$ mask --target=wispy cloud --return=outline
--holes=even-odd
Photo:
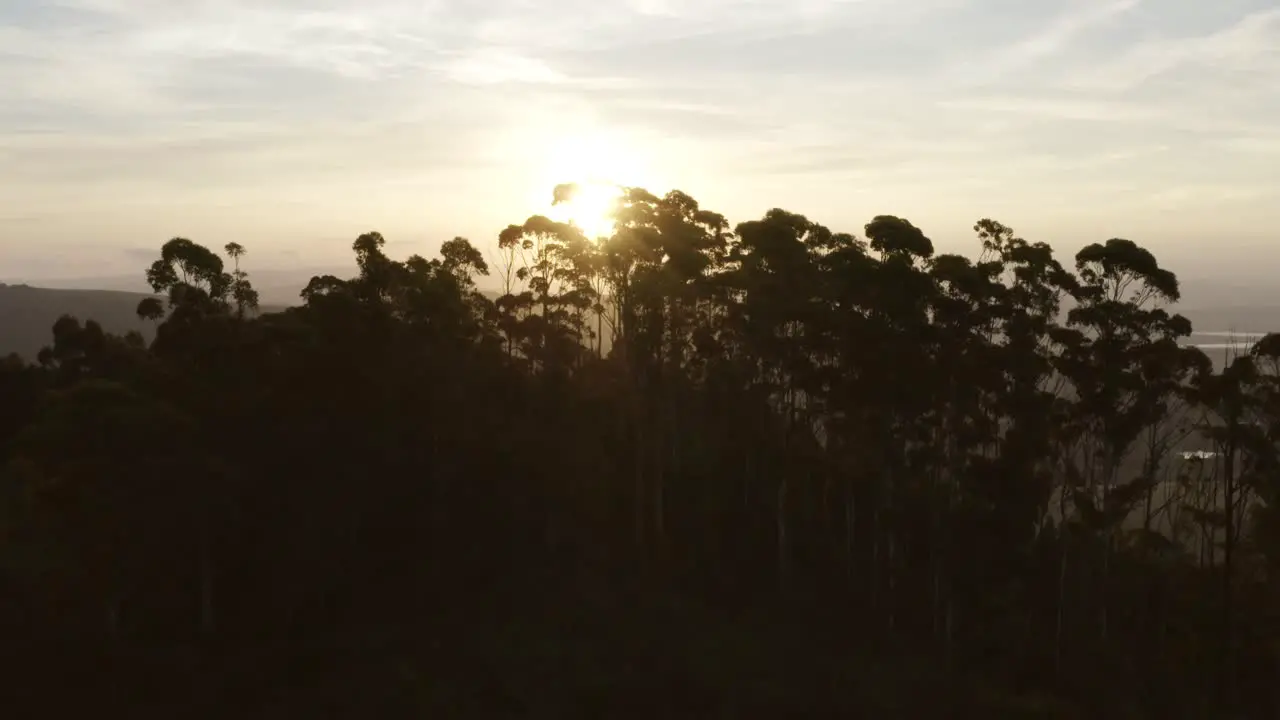
[[[1127,234],[1213,226],[1212,207],[1231,208],[1233,222],[1280,221],[1273,165],[1279,145],[1272,123],[1280,113],[1280,12],[1271,0],[1035,0],[704,0],[696,3],[654,0],[5,0],[0,11],[0,196],[23,210],[0,217],[0,265],[33,261],[2,240],[7,232],[32,236],[89,266],[120,261],[121,249],[176,232],[200,236],[259,227],[262,257],[280,257],[360,225],[402,229],[424,243],[431,232],[483,238],[534,207],[550,172],[572,165],[554,156],[578,134],[599,133],[634,145],[618,155],[643,159],[668,184],[681,186],[738,219],[784,203],[847,230],[882,210],[910,213],[920,224],[965,231],[976,215],[1010,211],[1009,223],[1031,229],[1038,213],[1060,237],[1119,223]]]
[[[1255,134],[1224,138],[1217,145],[1227,151],[1257,155],[1280,156],[1280,131],[1267,131],[1263,130]]]
[[[541,84],[563,83],[568,80],[567,76],[555,70],[542,60],[523,56],[518,53],[496,48],[488,48],[477,51],[465,52],[436,66],[452,80],[463,83],[484,85],[509,82]]]
[[[1242,75],[1257,74],[1273,84],[1280,71],[1280,7],[1245,15],[1233,24],[1205,35],[1196,34],[1177,37],[1160,37],[1136,44],[1116,57],[1068,77],[1069,83],[1076,87],[1118,93],[1132,90],[1145,82],[1178,70],[1188,68],[1234,74],[1237,83]]]
[[[1074,39],[1098,25],[1105,23],[1138,7],[1144,0],[1089,0],[1056,18],[1042,31],[1014,45],[1002,56],[1007,62],[1026,62],[1064,51]]]
[[[1037,65],[1043,60],[1069,51],[1073,43],[1091,30],[1117,19],[1139,7],[1143,0],[1079,0],[1068,4],[1057,15],[1047,18],[1027,35],[980,55],[975,59],[960,63],[952,73],[954,81],[968,85],[984,85],[998,81],[1012,74],[1024,74],[1035,71]]]

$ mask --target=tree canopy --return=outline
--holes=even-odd
[[[220,253],[185,237],[165,242],[144,275],[155,292],[136,308],[156,334],[114,336],[89,317],[62,317],[38,357],[0,359],[0,616],[21,707],[36,713],[118,710],[130,716],[547,717],[756,715],[930,717],[969,713],[1028,718],[1276,718],[1275,676],[1280,670],[1280,336],[1269,336],[1222,366],[1189,345],[1176,276],[1136,242],[1117,238],[1085,247],[1069,261],[991,218],[977,221],[972,255],[939,253],[925,231],[899,216],[875,216],[856,237],[779,208],[735,226],[685,193],[625,189],[616,201],[614,234],[596,242],[574,225],[538,215],[500,231],[492,259],[463,237],[443,242],[438,257],[394,259],[377,231],[354,239],[355,277],[314,277],[293,309],[261,313],[245,246],[231,241]],[[476,283],[492,273],[503,292],[493,300]]]

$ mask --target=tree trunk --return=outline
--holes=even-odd
[[[788,495],[789,473],[784,470],[778,487],[776,509],[777,554],[778,570],[778,579],[781,586],[785,587],[789,568],[788,528],[786,515]]]
[[[1055,623],[1054,665],[1055,669],[1055,679],[1061,679],[1063,649],[1066,584],[1068,567],[1069,545],[1070,539],[1066,531],[1064,514],[1059,534],[1060,556],[1058,577],[1057,600]]]
[[[1110,576],[1110,563],[1114,545],[1114,534],[1109,530],[1104,544],[1102,564],[1102,579],[1100,591],[1101,595],[1100,638],[1104,645],[1109,641],[1109,634]]]
[[[854,489],[851,485],[846,487],[845,518],[844,528],[845,540],[845,551],[846,573],[847,577],[852,580],[855,568],[854,549],[856,507]]]
[[[653,500],[654,530],[655,542],[660,546],[665,543],[666,534],[665,509],[666,505],[665,490],[665,475],[666,469],[665,454],[662,439],[666,432],[660,432],[655,455],[655,463],[653,483]]]
[[[643,550],[646,538],[645,520],[646,516],[645,508],[646,488],[644,473],[644,450],[645,434],[641,423],[637,417],[635,421],[635,460],[633,468],[634,480],[634,531],[637,548]]]
[[[125,597],[123,593],[114,593],[109,597],[106,607],[106,628],[108,636],[112,641],[117,641],[121,639],[123,632],[123,606]]]
[[[1224,513],[1225,517],[1222,577],[1222,633],[1221,692],[1225,710],[1231,707],[1234,700],[1233,684],[1234,673],[1233,563],[1235,540],[1235,483],[1238,418],[1232,415],[1227,430],[1227,443],[1224,461]]]
[[[210,533],[207,524],[201,531],[200,546],[199,572],[200,584],[200,631],[202,635],[209,636],[213,634],[215,627],[215,615],[213,565]]]

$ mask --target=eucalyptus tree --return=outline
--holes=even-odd
[[[990,397],[998,424],[993,444],[983,452],[995,464],[987,470],[981,493],[989,506],[1001,510],[992,519],[1006,534],[1001,546],[1022,556],[1044,523],[1053,489],[1061,405],[1062,377],[1053,368],[1059,348],[1056,341],[1063,301],[1077,287],[1076,278],[1062,266],[1047,243],[1025,241],[1010,228],[992,219],[982,219],[973,227],[983,247],[975,267],[993,276],[993,321],[984,324],[997,353],[990,360],[1003,377]]]
[[[1117,240],[1085,248],[1070,273],[1046,244],[1029,242],[992,219],[977,222],[978,252],[939,255],[926,233],[902,217],[876,216],[856,238],[779,208],[735,227],[685,194],[622,189],[616,200],[613,235],[590,242],[575,225],[535,216],[502,232],[492,264],[462,237],[443,242],[438,256],[391,257],[379,232],[355,239],[353,277],[313,277],[294,309],[256,314],[238,289],[244,248],[232,242],[220,256],[181,238],[166,244],[147,275],[156,294],[138,309],[160,325],[151,348],[72,319],[59,320],[40,366],[0,362],[0,483],[0,570],[67,615],[49,624],[85,636],[73,618],[123,637],[150,625],[145,643],[180,645],[191,625],[218,630],[230,664],[270,669],[269,660],[240,654],[241,638],[267,636],[254,647],[366,635],[372,623],[396,628],[406,658],[418,656],[418,636],[441,642],[446,666],[480,634],[516,629],[541,634],[563,614],[576,627],[606,604],[619,637],[590,647],[593,672],[664,636],[672,618],[691,647],[712,617],[691,608],[756,610],[785,640],[732,619],[714,630],[715,648],[738,635],[759,657],[709,652],[721,674],[776,661],[789,709],[844,691],[828,672],[863,660],[881,640],[911,661],[886,675],[915,687],[936,668],[950,687],[991,680],[1005,696],[1024,683],[1106,717],[1138,704],[1144,717],[1203,713],[1195,674],[1211,655],[1255,702],[1276,655],[1265,629],[1279,595],[1280,343],[1273,337],[1216,375],[1202,354],[1182,346],[1190,324],[1172,312],[1178,281],[1137,245]],[[1204,517],[1224,546],[1204,568],[1124,522],[1140,505],[1149,531],[1162,510],[1151,494],[1193,412],[1205,414],[1204,486],[1217,494]],[[494,264],[504,295],[490,304],[475,285]],[[571,657],[584,651],[562,631],[544,643]],[[664,605],[659,623],[630,610],[652,599]],[[554,689],[513,682],[531,705]],[[24,567],[17,540],[48,552]],[[1197,634],[1209,611],[1222,632]],[[494,647],[538,647],[538,635]],[[1205,652],[1219,638],[1227,655]]]
[[[772,490],[775,524],[778,577],[786,579],[791,554],[789,518],[793,476],[809,474],[809,469],[793,454],[797,446],[811,444],[817,418],[811,415],[818,393],[818,361],[813,341],[826,329],[820,324],[824,310],[819,259],[821,250],[831,235],[830,231],[800,215],[774,209],[761,219],[736,226],[737,242],[730,249],[725,283],[732,289],[734,299],[727,316],[744,392],[762,408],[769,408],[778,422],[756,425],[750,437],[757,452],[775,446],[773,463],[759,462],[770,455],[757,456],[757,465],[742,480],[746,482],[761,481]]]
[[[880,429],[873,436],[871,462],[873,494],[872,526],[874,535],[871,562],[884,580],[881,601],[891,632],[897,625],[897,605],[905,600],[897,593],[907,560],[903,547],[910,528],[909,512],[915,481],[922,473],[929,436],[923,419],[936,396],[932,356],[938,340],[930,316],[937,287],[927,268],[934,253],[933,242],[909,221],[893,216],[877,216],[864,227],[868,250],[876,260],[869,301],[865,306],[870,333],[864,339],[866,344],[849,364],[867,379],[873,379],[864,400],[875,411]]]
[[[1210,537],[1216,539],[1221,526],[1221,592],[1218,673],[1219,701],[1234,703],[1234,678],[1236,673],[1237,621],[1236,587],[1239,583],[1237,553],[1252,490],[1261,484],[1261,478],[1274,473],[1277,464],[1270,436],[1272,423],[1266,419],[1267,381],[1258,371],[1258,360],[1269,360],[1272,344],[1268,343],[1258,352],[1235,356],[1220,372],[1204,372],[1196,379],[1196,397],[1206,416],[1200,431],[1213,442],[1216,473],[1215,507],[1206,508],[1204,514],[1213,520]]]
[[[713,299],[712,280],[725,256],[729,235],[725,218],[702,208],[689,196],[676,190],[660,198],[642,189],[621,188],[611,213],[615,222],[613,235],[573,255],[580,296],[597,313],[597,330],[604,333],[603,312],[609,312],[610,357],[628,382],[618,421],[627,427],[632,457],[634,532],[637,543],[644,545],[646,536],[665,542],[668,475],[679,474],[684,460],[681,399],[690,393],[689,383],[707,379],[708,340],[721,307]],[[601,354],[604,338],[597,338],[597,354]]]
[[[503,327],[509,351],[519,348],[522,355],[542,371],[563,372],[578,367],[583,359],[590,330],[585,317],[594,300],[590,284],[593,245],[575,224],[554,221],[538,214],[521,224],[508,226],[499,236],[499,248],[508,251],[518,250],[526,262],[515,269],[515,277],[526,285],[526,290],[518,294],[509,293],[498,300],[497,307],[504,317]]]
[[[912,451],[922,479],[911,535],[915,546],[927,548],[923,561],[931,577],[923,587],[929,598],[931,633],[944,643],[944,650],[950,658],[956,633],[957,597],[953,589],[960,578],[984,575],[991,579],[987,587],[998,586],[1007,579],[990,570],[1007,568],[1010,551],[1018,547],[1017,538],[1009,537],[1008,522],[1020,514],[1014,504],[1024,496],[1004,483],[998,459],[991,450],[1000,440],[1003,417],[1000,412],[1005,392],[1005,358],[994,336],[1004,309],[1006,289],[999,281],[1001,262],[975,263],[959,255],[939,255],[932,258],[927,269],[937,288],[930,301],[931,339],[927,348],[930,366],[920,384],[926,386],[932,399],[919,418],[921,434],[929,439]],[[959,600],[962,617],[974,617],[980,609],[970,582]]]
[[[167,297],[171,311],[182,308],[192,311],[208,311],[212,309],[226,309],[228,295],[235,284],[235,278],[224,271],[224,264],[221,258],[211,250],[188,239],[178,237],[170,240],[162,246],[159,259],[153,262],[146,272],[147,282],[157,294]],[[153,312],[148,304],[148,316]]]
[[[1255,499],[1249,506],[1248,540],[1262,572],[1250,573],[1248,586],[1253,596],[1260,599],[1261,612],[1250,618],[1253,627],[1275,630],[1277,617],[1275,599],[1280,596],[1280,514],[1280,334],[1270,333],[1254,344],[1250,351],[1257,374],[1253,397],[1257,423],[1252,432],[1244,436],[1251,446],[1252,461],[1247,481]]]
[[[575,244],[571,252],[576,273],[575,282],[577,289],[590,303],[586,309],[595,317],[594,329],[587,323],[588,332],[598,359],[604,357],[606,341],[606,323],[609,333],[617,334],[616,299],[610,296],[610,287],[603,246],[608,243],[610,237],[586,238],[591,242]],[[500,243],[504,289],[504,295],[512,295],[512,279],[519,266],[529,264],[528,251],[532,249],[508,240]],[[579,184],[569,183],[554,187],[552,206],[573,202],[583,191]],[[606,219],[616,219],[626,188],[615,187],[617,195],[605,211]],[[608,342],[611,349],[614,339],[609,337]]]
[[[643,233],[653,243],[651,256],[638,268],[631,287],[638,312],[630,341],[635,376],[641,380],[639,398],[649,397],[641,413],[649,428],[642,436],[650,441],[654,531],[659,542],[667,539],[666,516],[668,476],[680,477],[689,444],[684,419],[695,407],[686,400],[706,378],[706,367],[696,345],[699,330],[707,328],[717,317],[713,280],[725,261],[728,242],[728,221],[721,215],[701,207],[695,199],[677,190],[664,195],[643,216],[642,226],[633,202],[627,231]]]
[[[1166,307],[1180,299],[1178,280],[1172,271],[1162,268],[1151,253],[1129,240],[1114,239],[1085,247],[1075,257],[1079,285],[1072,293],[1077,305],[1068,312],[1067,330],[1058,335],[1063,344],[1058,367],[1069,383],[1073,401],[1069,427],[1080,441],[1075,452],[1064,458],[1068,482],[1064,490],[1086,535],[1102,542],[1095,555],[1099,566],[1092,573],[1093,598],[1098,614],[1100,640],[1107,641],[1110,631],[1110,567],[1120,528],[1155,480],[1151,476],[1123,477],[1121,472],[1145,430],[1168,419],[1167,397],[1186,365],[1177,361],[1178,341],[1190,334],[1192,324],[1183,316],[1169,313]]]
[[[232,242],[225,246],[224,251],[234,262],[230,295],[235,304],[237,317],[243,319],[247,312],[255,312],[259,306],[259,294],[252,286],[248,278],[248,273],[241,269],[240,261],[247,253],[246,249],[240,243]]]
[[[83,323],[73,316],[63,315],[52,326],[53,343],[39,351],[37,359],[40,365],[51,373],[51,379],[57,387],[69,387],[79,381],[93,378],[124,381],[136,378],[139,367],[145,361],[145,341],[136,331],[120,336],[105,332],[99,323],[91,319]]]
[[[173,238],[160,248],[160,257],[146,270],[146,277],[156,296],[143,299],[137,307],[138,317],[158,323],[153,349],[158,356],[180,358],[207,373],[214,374],[229,372],[226,354],[219,350],[235,337],[243,336],[244,323],[236,323],[258,307],[258,294],[238,264],[246,249],[237,243],[229,243],[224,250],[235,262],[235,272],[227,273],[221,256],[204,246],[184,238]]]

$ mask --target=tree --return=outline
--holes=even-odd
[[[183,560],[170,555],[193,519],[189,499],[201,472],[191,445],[191,423],[175,411],[108,380],[90,380],[52,395],[42,411],[14,442],[17,474],[36,503],[35,530],[45,538],[51,554],[66,558],[63,567],[72,589],[105,610],[105,632],[117,639],[126,629],[125,606],[131,599],[144,608],[153,594],[166,592],[167,575]]]
[[[233,277],[223,272],[223,261],[210,250],[185,238],[175,238],[162,245],[160,258],[154,262],[147,272],[147,279],[155,293],[169,296],[170,306],[191,305],[202,303],[224,303],[233,283]]]
[[[944,711],[1065,717],[1273,717],[1280,597],[1280,343],[1273,335],[1224,368],[1186,344],[1191,324],[1177,313],[1178,279],[1138,244],[1118,239],[1085,247],[1066,268],[1051,249],[990,218],[977,221],[974,252],[943,252],[909,219],[879,214],[856,236],[780,208],[734,226],[686,193],[620,188],[609,238],[586,238],[579,227],[536,215],[501,232],[494,262],[460,236],[442,243],[438,254],[395,258],[375,230],[354,238],[355,273],[311,278],[297,306],[276,312],[257,308],[238,242],[218,254],[181,237],[166,243],[146,274],[155,292],[138,314],[157,323],[156,342],[112,335],[90,319],[60,318],[37,365],[0,359],[0,612],[14,684],[41,687],[42,714],[61,701],[137,714],[141,705],[245,714],[261,696],[283,696],[271,714],[295,714],[294,694],[342,714],[331,688],[361,697],[360,713],[420,711],[394,683],[411,677],[424,706],[485,714],[557,715],[571,703],[602,715],[774,714],[932,716]],[[504,294],[491,303],[476,284],[494,265]]]
[[[237,317],[243,319],[247,311],[256,311],[259,306],[259,296],[248,280],[248,274],[241,269],[240,260],[247,252],[242,245],[233,242],[225,245],[225,252],[234,262],[230,294],[235,304]]]

